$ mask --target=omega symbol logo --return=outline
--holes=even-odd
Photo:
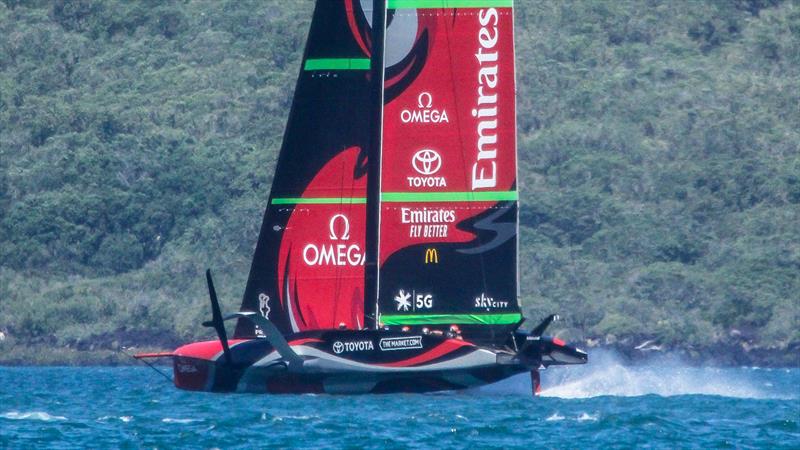
[[[333,345],[333,351],[337,354],[339,354],[343,352],[344,348],[344,344],[340,341],[336,341]]]
[[[419,95],[418,100],[418,107],[428,109],[432,107],[432,95],[427,92],[423,92]]]
[[[335,214],[331,219],[329,224],[330,238],[332,240],[349,240],[350,225],[347,217],[342,214]],[[341,226],[337,227],[337,223],[342,222]],[[337,234],[337,230],[341,232],[340,234]]]
[[[414,154],[412,161],[412,165],[417,172],[422,175],[432,175],[438,172],[441,167],[441,157],[437,152],[431,149],[422,149]]]

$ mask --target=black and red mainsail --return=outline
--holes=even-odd
[[[501,343],[521,320],[518,298],[517,263],[518,197],[516,186],[515,87],[512,0],[318,0],[275,177],[241,309],[261,312],[285,333],[338,327],[399,326],[443,328],[457,323],[467,338],[476,342]],[[237,325],[236,337],[259,335],[259,331],[244,320]]]
[[[353,329],[364,324],[364,289],[367,159],[372,117],[369,43],[372,8],[365,9],[358,0],[322,0],[317,2],[270,195],[259,237],[241,309],[261,313],[285,333],[314,329],[334,328],[342,324]],[[259,332],[249,321],[239,320],[235,337],[257,336]]]

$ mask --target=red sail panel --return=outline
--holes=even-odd
[[[396,10],[393,21],[404,20],[399,16],[412,16],[418,20],[418,40],[427,37],[427,51],[406,59],[425,59],[424,68],[408,85],[385,105],[381,188],[383,198],[380,258],[382,262],[398,249],[412,243],[459,242],[474,238],[472,234],[458,230],[456,226],[496,203],[495,196],[487,195],[488,201],[466,201],[473,192],[508,192],[514,190],[516,177],[514,47],[512,8],[460,8],[462,9]],[[391,22],[387,32],[387,65],[394,36]],[[387,90],[408,72],[400,70],[400,75],[392,77],[387,70]],[[449,197],[441,193],[460,193]]]
[[[298,331],[335,328],[342,324],[354,330],[364,324],[364,246],[366,223],[366,176],[354,178],[359,166],[359,148],[351,148],[339,154],[321,169],[299,199],[292,199],[293,205],[291,215],[283,232],[279,255],[278,283],[281,288],[279,296],[283,310],[287,311],[292,329]]]
[[[425,2],[391,2],[386,33],[385,76],[381,186],[379,300],[381,315],[424,313],[456,319],[453,314],[493,313],[488,322],[500,320],[496,314],[517,313],[516,242],[517,221],[515,92],[513,14],[509,1],[458,2],[472,7],[446,8],[424,7]],[[422,299],[408,307],[410,291]]]

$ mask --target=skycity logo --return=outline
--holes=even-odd
[[[314,244],[307,244],[303,250],[303,258],[305,263],[310,266],[354,266],[363,265],[365,260],[365,255],[357,243],[346,244],[341,242],[350,240],[350,224],[348,218],[342,214],[336,214],[329,220],[329,240],[336,243],[318,245]]]
[[[488,310],[498,308],[505,308],[509,305],[507,301],[495,301],[493,297],[486,296],[483,292],[480,297],[476,297],[475,300],[474,307]]]
[[[408,182],[410,187],[446,187],[446,181],[444,177],[438,176],[433,176],[441,169],[442,159],[437,151],[430,149],[423,149],[418,151],[413,155],[411,163],[415,171],[422,176],[413,176],[407,177]]]
[[[440,110],[433,108],[433,96],[428,92],[423,92],[418,95],[417,109],[405,109],[401,111],[400,116],[401,121],[405,124],[412,123],[436,123],[449,123],[448,116],[446,110]]]

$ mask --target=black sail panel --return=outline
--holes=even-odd
[[[343,324],[353,329],[364,324],[364,280],[366,209],[367,149],[370,137],[370,22],[373,10],[357,0],[319,0],[316,5],[268,204],[261,228],[241,308],[245,311],[256,311],[268,318],[284,333],[310,329],[333,328]],[[234,338],[257,336],[261,334],[249,321],[239,320]]]

